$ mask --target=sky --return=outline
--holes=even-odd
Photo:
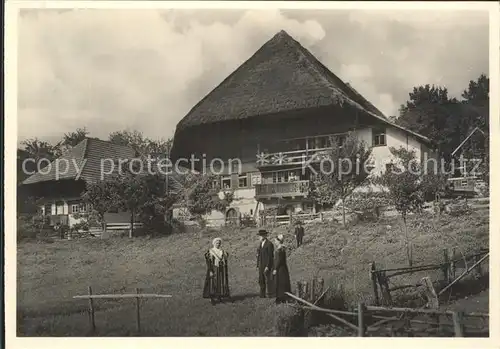
[[[341,10],[121,10],[92,9],[58,10],[23,10],[18,20],[18,141],[34,137],[51,142],[58,142],[65,133],[85,126],[92,136],[106,139],[111,132],[127,129],[141,131],[146,136],[155,139],[173,137],[176,125],[193,106],[275,34],[283,29],[308,49],[335,74],[351,85],[388,116],[397,115],[399,106],[405,102],[414,85],[434,84],[447,87],[451,96],[460,97],[461,92],[482,73],[488,74],[488,12],[437,10],[383,11]]]

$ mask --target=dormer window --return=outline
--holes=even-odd
[[[386,140],[386,129],[384,128],[374,128],[373,130],[372,128],[373,142],[373,146],[385,146],[387,145]]]

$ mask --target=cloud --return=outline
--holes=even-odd
[[[64,133],[85,125],[95,137],[106,138],[109,133],[124,128],[137,129],[154,138],[172,136],[178,121],[202,98],[279,30],[284,29],[314,53],[331,70],[349,83],[386,114],[394,114],[413,86],[425,83],[437,83],[447,86],[452,94],[459,94],[467,85],[469,80],[488,70],[488,15],[460,13],[422,13],[409,15],[394,12],[373,14],[360,11],[241,11],[231,10],[209,11],[175,10],[164,11],[142,10],[73,10],[69,11],[33,10],[21,14],[19,21],[18,123],[19,139],[37,137],[51,141],[59,140]]]

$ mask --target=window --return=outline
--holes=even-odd
[[[288,182],[289,178],[289,172],[287,171],[280,171],[276,172],[273,172],[273,183],[277,183]]]
[[[222,176],[221,183],[222,189],[230,189],[231,187],[231,177],[229,176],[224,176],[223,178]]]
[[[86,212],[87,212],[88,208],[86,203],[80,203],[79,208],[79,212],[83,213]]]
[[[80,206],[77,204],[72,204],[71,207],[71,213],[78,213],[79,211]]]
[[[240,188],[244,188],[248,186],[248,179],[246,175],[240,175],[238,179],[238,187]]]
[[[462,180],[461,183],[462,188],[463,187],[467,187],[468,183],[468,181],[466,180]]]
[[[384,129],[373,129],[373,146],[385,146],[386,144],[386,130]]]

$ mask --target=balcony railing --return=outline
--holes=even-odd
[[[307,162],[318,162],[327,156],[328,152],[331,148],[317,148],[313,149],[304,149],[300,150],[290,151],[275,153],[267,153],[263,152],[257,155],[257,159],[256,163],[258,168],[267,167],[289,165],[298,165],[303,164]]]
[[[309,191],[309,180],[298,181],[277,183],[261,184],[257,184],[255,188],[256,192],[256,198],[260,198],[287,197],[300,196],[304,197],[308,195]]]

